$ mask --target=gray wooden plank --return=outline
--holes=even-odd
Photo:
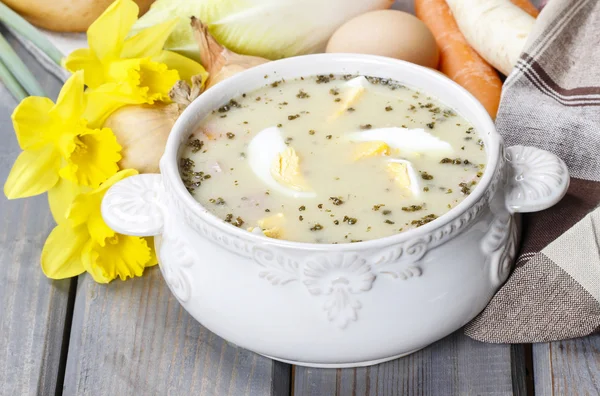
[[[39,395],[54,394],[61,365],[61,354],[69,294],[70,281],[51,281],[44,277],[39,263],[42,246],[53,225],[45,196],[21,200],[9,201],[0,193],[0,283],[0,394],[11,395]],[[20,151],[14,133],[10,116],[17,103],[0,83],[0,184],[4,184],[13,163]],[[55,98],[60,85],[42,69],[12,37],[7,38],[36,76],[48,94]]]
[[[220,395],[288,395],[290,387],[290,367],[236,347],[226,342],[197,323],[179,304],[167,288],[158,268],[151,268],[143,277],[126,281],[115,281],[107,285],[96,284],[88,275],[81,276],[78,283],[65,379],[64,395],[160,395],[167,394]]]
[[[600,395],[600,333],[588,337],[533,345],[533,358],[535,389],[535,394],[543,396],[550,395]]]
[[[518,395],[525,394],[524,361],[524,352],[522,347],[512,347],[508,345],[483,344],[472,340],[465,336],[459,331],[432,345],[409,356],[375,366],[352,369],[333,369],[323,370],[294,366],[294,396],[347,395],[389,396],[396,395]]]

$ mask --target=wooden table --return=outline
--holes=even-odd
[[[87,274],[71,280],[51,281],[43,275],[39,263],[40,252],[46,237],[54,225],[44,196],[26,200],[8,201],[1,194],[0,204],[0,395],[211,395],[441,395],[600,395],[600,336],[536,345],[493,345],[476,342],[464,336],[460,331],[408,357],[371,367],[355,369],[312,369],[280,363],[233,346],[207,330],[189,316],[170,293],[157,268],[150,269],[142,278],[99,286]],[[3,184],[19,150],[9,118],[17,102],[0,85],[0,180]],[[51,97],[56,97],[61,84],[39,67],[35,61],[11,40]]]

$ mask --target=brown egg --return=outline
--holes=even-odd
[[[439,57],[438,48],[433,35],[424,23],[414,16],[405,12],[394,10],[377,10],[360,15],[350,20],[338,28],[329,40],[326,50],[329,53],[357,53],[384,56],[403,60],[431,68],[437,68]]]

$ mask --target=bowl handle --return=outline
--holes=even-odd
[[[161,174],[140,174],[123,179],[109,188],[104,197],[101,206],[102,217],[108,226],[115,231],[122,234],[136,236],[155,236],[162,233],[164,223],[165,197]]]
[[[570,180],[567,166],[559,157],[552,153],[538,148],[518,145],[518,146],[507,147],[505,157],[508,163],[508,180],[506,194],[506,203],[509,210],[514,213],[523,213],[540,211],[548,208],[559,202],[565,195],[569,186]]]

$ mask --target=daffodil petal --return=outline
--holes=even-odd
[[[207,71],[203,68],[201,64],[191,59],[177,53],[170,51],[162,51],[157,57],[153,58],[154,61],[166,64],[169,69],[178,70],[181,79],[191,82],[191,77],[198,75],[202,75],[202,84],[204,84],[208,76]]]
[[[69,208],[77,195],[89,191],[89,187],[80,186],[68,180],[61,178],[54,187],[48,191],[48,200],[50,209],[54,219],[58,225],[66,221]]]
[[[121,158],[120,152],[121,147],[117,142],[116,138],[113,132],[109,128],[104,128],[100,130],[89,130],[84,134],[79,135],[76,139],[75,150],[67,157],[67,164],[60,171],[61,177],[74,182],[79,185],[97,187],[109,177],[115,174],[118,170],[118,162]]]
[[[85,109],[84,82],[84,72],[80,71],[76,71],[65,83],[60,92],[55,106],[50,112],[51,115],[55,115],[66,122],[73,121],[78,122]]]
[[[88,43],[90,49],[101,62],[111,58],[118,58],[121,52],[124,41],[131,28],[136,21],[139,12],[139,8],[135,2],[131,0],[117,0],[110,5],[92,24],[88,29],[87,33]]]
[[[161,51],[168,37],[178,22],[176,18],[145,29],[125,41],[121,55],[122,58],[140,58],[157,56]]]
[[[91,88],[95,88],[101,85],[105,82],[103,65],[101,63],[91,50],[87,48],[81,48],[83,49],[78,49],[70,53],[62,62],[64,68],[72,72],[75,72],[80,70],[84,72],[84,80],[86,85]]]
[[[78,195],[73,201],[69,209],[67,216],[73,227],[87,225],[88,231],[94,241],[104,247],[105,240],[115,235],[115,233],[104,221],[102,217],[100,208],[103,197],[107,190],[117,182],[128,177],[139,173],[133,169],[127,169],[118,172],[109,178],[97,188],[87,193]]]
[[[150,249],[151,259],[146,263],[146,267],[150,267],[154,266],[158,264],[158,261],[155,248],[154,239],[153,237],[145,237],[146,242],[148,245]]]
[[[30,197],[36,195],[46,192],[55,185],[59,178],[58,173],[60,162],[59,154],[55,151],[52,145],[47,145],[40,149],[36,150],[28,150],[21,153],[16,160],[13,166],[4,186],[4,194],[10,199]]]
[[[102,196],[97,194],[79,194],[74,200],[69,209],[67,216],[72,227],[83,227],[87,228],[87,232],[93,241],[103,246],[105,240],[115,235],[115,232],[105,224],[101,216],[100,208]]]
[[[109,178],[104,182],[96,189],[92,193],[101,193],[102,195],[111,187],[119,181],[131,176],[139,174],[138,170],[132,169],[123,169],[118,172]]]
[[[82,252],[82,262],[87,272],[91,274],[94,280],[99,283],[107,283],[118,277],[122,280],[142,275],[147,263],[151,261],[152,257],[149,246],[144,238],[115,234],[113,237],[109,238],[105,245],[101,246],[96,242],[92,240],[87,243]]]
[[[120,92],[119,84],[113,83],[109,83],[103,85],[97,89],[86,90],[87,104],[86,110],[83,116],[88,122],[89,128],[97,128],[101,127],[110,115],[119,108],[129,104],[136,104],[143,103],[143,99],[129,96]]]
[[[16,135],[21,149],[25,150],[35,148],[48,142],[47,134],[51,126],[51,119],[49,114],[54,104],[50,98],[30,96],[21,101],[12,114],[12,120]]]
[[[48,237],[43,248],[41,256],[41,266],[44,273],[47,277],[54,279],[62,279],[77,276],[85,271],[81,258],[81,253],[85,244],[89,239],[85,228],[81,227],[74,229],[66,222],[55,227]]]

